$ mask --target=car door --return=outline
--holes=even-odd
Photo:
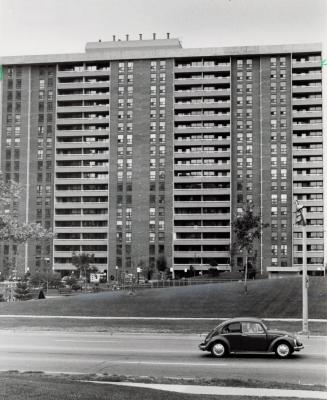
[[[251,351],[258,352],[267,350],[267,336],[266,332],[264,328],[260,323],[256,322],[252,322],[242,322],[242,328],[241,345],[242,351]]]
[[[230,346],[230,350],[233,351],[239,351],[241,348],[241,339],[242,337],[241,326],[240,322],[234,322],[225,326],[222,331],[222,336],[224,336],[228,341]]]

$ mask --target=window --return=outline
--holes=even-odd
[[[243,322],[242,325],[242,331],[243,333],[258,334],[264,333],[264,330],[261,324],[257,323],[249,322]]]
[[[232,323],[223,328],[223,334],[230,333],[240,333],[241,331],[241,324],[237,322],[238,323]]]

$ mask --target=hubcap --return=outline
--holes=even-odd
[[[289,353],[289,347],[285,344],[280,344],[277,349],[278,354],[283,357],[287,356]]]
[[[218,343],[213,346],[213,350],[214,354],[218,356],[222,356],[224,354],[225,350],[224,346],[222,345],[224,344]]]

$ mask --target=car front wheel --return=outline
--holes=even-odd
[[[211,348],[211,353],[214,357],[219,358],[223,357],[228,354],[227,348],[225,344],[221,342],[217,342],[213,344]]]
[[[285,342],[281,342],[276,345],[275,350],[276,355],[280,358],[287,358],[292,354],[292,350],[289,344]]]

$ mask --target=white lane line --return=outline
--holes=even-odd
[[[75,339],[77,340],[69,339],[56,339],[53,341],[58,342],[70,342],[91,343],[118,343],[116,342],[120,339],[112,340],[81,340]]]

